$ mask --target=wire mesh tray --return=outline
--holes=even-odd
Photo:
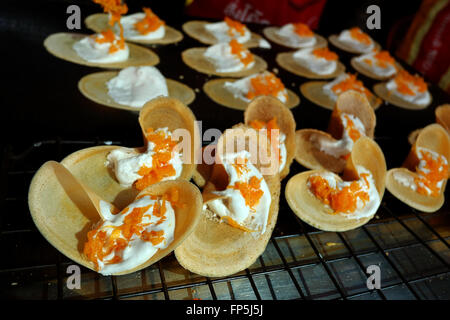
[[[189,299],[237,299],[372,299],[450,299],[450,220],[447,203],[439,212],[431,214],[420,213],[403,204],[387,192],[375,218],[363,227],[343,233],[324,232],[316,230],[304,223],[293,214],[283,197],[280,201],[279,219],[271,240],[262,256],[249,268],[237,274],[222,278],[209,278],[190,273],[178,264],[173,254],[146,269],[124,276],[102,276],[81,266],[81,289],[69,289],[67,268],[73,263],[51,246],[38,232],[29,213],[26,196],[31,178],[42,163],[50,159],[61,160],[66,155],[79,149],[101,144],[128,145],[126,141],[102,141],[98,139],[86,141],[71,141],[58,139],[35,142],[25,151],[14,153],[11,146],[6,146],[2,161],[1,192],[0,239],[5,258],[1,260],[0,275],[1,297],[11,299],[142,299],[146,300]],[[371,265],[378,265],[381,271],[381,288],[373,290],[367,288],[367,268]],[[291,171],[298,172],[298,164],[294,163]]]

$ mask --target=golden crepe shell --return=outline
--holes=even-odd
[[[415,168],[418,161],[415,152],[416,148],[421,147],[435,152],[444,156],[450,163],[450,139],[446,130],[440,124],[431,124],[421,130],[416,139],[412,147],[410,152],[405,161],[402,168],[394,168],[389,170],[387,174],[386,185],[387,189],[397,198],[411,207],[424,212],[433,212],[438,210],[443,204],[445,200],[444,195],[444,191],[446,186],[447,180],[443,183],[440,195],[437,197],[427,196],[414,191],[408,187],[403,185],[396,180],[394,176],[396,173],[401,172],[412,177],[416,177]]]
[[[335,78],[344,72],[346,68],[340,61],[337,61],[337,65],[336,70],[332,73],[323,75],[314,73],[308,69],[297,62],[295,60],[293,57],[294,52],[283,52],[276,55],[276,62],[284,69],[296,75],[310,79],[330,79]]]
[[[310,225],[324,231],[342,232],[354,229],[367,223],[373,216],[357,219],[349,219],[344,215],[332,213],[332,209],[323,204],[309,189],[307,185],[308,177],[317,173],[324,173],[329,171],[323,170],[313,170],[300,173],[292,177],[288,182],[285,189],[285,197],[290,207],[298,217]],[[371,139],[367,137],[362,137],[355,143],[343,175],[344,180],[353,180],[358,179],[355,167],[360,165],[372,173],[375,183],[376,188],[380,198],[380,204],[384,193],[385,188],[386,166],[384,155],[378,145]],[[338,181],[343,180],[337,175]]]
[[[342,42],[338,39],[338,35],[332,35],[328,37],[329,42],[330,42],[336,47],[344,51],[354,54],[361,54],[366,53],[355,49]],[[380,44],[379,44],[375,41],[372,38],[372,40],[374,43],[374,48],[373,50],[379,51],[381,48]]]
[[[350,62],[351,65],[357,72],[362,74],[372,79],[383,81],[383,80],[387,80],[391,78],[396,77],[395,76],[397,72],[392,75],[388,76],[384,76],[378,75],[374,73],[368,68],[367,68],[365,64],[358,61],[357,57],[353,57]],[[395,66],[397,69],[397,71],[402,68],[400,64],[396,62],[395,61]]]
[[[129,56],[126,61],[110,63],[98,63],[86,61],[79,56],[73,48],[74,43],[89,35],[74,33],[56,33],[47,37],[44,41],[44,45],[48,52],[59,58],[70,62],[88,66],[119,69],[131,66],[142,66],[144,65],[153,66],[159,63],[159,57],[152,50],[133,44],[128,43],[129,51]]]
[[[335,103],[328,95],[324,93],[323,88],[328,82],[324,81],[312,81],[304,83],[299,87],[301,92],[307,99],[316,104],[327,109],[332,110],[334,109]],[[381,99],[372,94],[372,95],[369,101],[370,104],[374,110],[378,109],[382,103]]]
[[[244,123],[249,126],[251,121],[256,120],[267,122],[276,117],[278,127],[280,128],[280,131],[286,135],[285,143],[286,149],[286,163],[283,169],[280,173],[280,178],[282,179],[288,175],[290,167],[296,153],[295,133],[296,123],[292,112],[282,103],[276,98],[269,96],[261,96],[252,100],[244,113]]]
[[[85,76],[79,81],[78,86],[81,93],[87,98],[95,102],[109,107],[131,111],[139,112],[140,108],[120,104],[114,101],[108,94],[108,88],[106,84],[107,82],[118,75],[118,71],[111,71],[109,72],[99,72],[90,74]],[[192,103],[195,98],[195,94],[193,90],[184,84],[174,80],[165,78],[168,90],[169,97],[171,97],[179,100],[186,105]]]
[[[413,104],[413,103],[404,100],[397,96],[393,94],[386,88],[387,82],[382,82],[384,83],[379,83],[375,85],[374,85],[373,89],[376,94],[377,95],[381,98],[393,105],[402,108],[410,110],[421,110],[426,108],[431,104],[432,100],[432,96],[430,93],[430,100],[428,104],[424,105]]]
[[[278,174],[274,175],[264,175],[264,179],[268,185],[271,195],[271,202],[268,220],[265,232],[256,237],[250,233],[231,226],[224,222],[220,222],[218,218],[208,209],[204,209],[201,219],[193,233],[175,250],[175,255],[179,263],[185,268],[193,272],[204,276],[219,277],[230,275],[243,270],[251,265],[264,251],[270,238],[277,219],[280,188],[280,180]],[[203,192],[204,202],[215,197],[208,197],[208,192],[215,189],[215,184],[209,181]],[[223,141],[228,138],[233,139],[234,136],[228,128],[221,137],[218,146],[227,144]],[[240,124],[233,127],[233,129],[254,130],[244,125]],[[266,139],[266,146],[261,145],[258,147],[270,148],[270,144]],[[251,152],[251,149],[247,143],[245,149]],[[217,182],[213,172],[212,181]],[[257,168],[261,168],[257,162]],[[264,137],[259,141],[264,141]]]
[[[178,100],[173,98],[163,97],[158,97],[146,103],[141,110],[139,116],[139,122],[144,138],[146,135],[147,129],[150,128],[156,129],[166,127],[172,132],[177,129],[186,129],[190,140],[186,146],[190,151],[190,158],[183,162],[183,169],[179,178],[189,180],[192,176],[196,167],[195,160],[197,149],[201,147],[200,137],[196,122],[195,116],[189,107],[188,107]],[[182,150],[185,152],[188,150]]]
[[[183,24],[182,27],[183,31],[191,37],[204,44],[208,45],[212,45],[218,43],[218,40],[214,36],[214,35],[209,32],[205,29],[205,25],[211,23],[206,21],[201,21],[193,20],[195,21],[190,21]],[[251,38],[246,42],[242,44],[246,47],[249,48],[259,47],[259,43],[262,38],[261,36],[255,33],[251,32]]]
[[[343,128],[340,119],[340,113],[352,114],[361,121],[365,128],[366,137],[373,138],[376,122],[376,117],[374,111],[370,106],[365,95],[355,91],[350,90],[341,94],[336,102],[336,106],[331,115],[328,127],[328,132],[325,132],[313,129],[305,129],[297,130],[295,134],[296,148],[296,153],[295,158],[297,162],[309,169],[322,169],[338,173],[343,170],[346,162],[344,159],[338,158],[321,151],[311,139],[313,136],[320,137],[325,140],[334,141],[342,138]]]
[[[127,39],[125,40],[141,44],[160,44],[162,45],[175,43],[181,41],[183,38],[183,34],[179,31],[169,26],[165,25],[165,33],[164,37],[159,39],[145,40],[140,40]],[[111,28],[108,22],[109,21],[108,14],[104,13],[97,13],[89,16],[85,19],[85,23],[88,28],[97,33],[98,33]]]
[[[272,26],[271,27],[267,27],[263,29],[263,33],[268,39],[277,44],[283,46],[291,48],[301,48],[299,47],[293,46],[286,41],[286,39],[278,34],[280,27],[276,27]],[[323,37],[317,34],[313,34],[316,40],[316,43],[311,47],[326,47],[327,45],[327,40]],[[308,46],[303,46],[306,47],[310,47]]]
[[[206,82],[203,87],[204,92],[215,102],[223,106],[238,110],[244,110],[247,108],[248,102],[236,97],[227,89],[223,86],[227,82],[234,82],[238,79],[226,78],[221,79],[214,79]],[[297,107],[300,102],[300,99],[297,94],[287,88],[286,89],[288,96],[286,103],[286,107],[291,108]]]
[[[445,104],[438,106],[435,110],[435,114],[436,122],[442,126],[449,134],[450,132],[450,104]]]
[[[28,197],[28,203],[33,220],[41,234],[59,251],[75,262],[93,270],[95,265],[84,256],[83,251],[84,244],[87,239],[87,232],[91,229],[92,225],[101,220],[99,214],[82,192],[71,184],[50,160],[38,170],[31,181]],[[200,217],[202,205],[201,193],[191,182],[181,181],[166,181],[150,186],[142,191],[149,194],[158,195],[165,193],[168,189],[173,187],[178,188],[181,201],[190,204],[182,208],[174,208],[176,219],[176,224],[174,240],[166,249],[159,250],[156,254],[143,264],[133,269],[124,271],[117,274],[124,274],[133,272],[151,265],[171,252],[193,231]],[[103,185],[105,181],[114,184],[105,169],[100,173],[96,171],[96,164],[104,167],[103,163],[96,162],[92,167],[93,158],[83,156],[86,152],[82,154],[72,155],[70,160],[62,161],[72,174],[84,184],[95,190],[101,198],[123,198],[120,188],[111,189],[109,184]],[[114,146],[92,150],[88,150],[96,155],[101,154],[105,155],[104,151],[110,151]],[[134,197],[124,202],[122,199],[117,202],[128,204],[132,202]]]
[[[204,54],[207,48],[202,48],[191,48],[186,50],[182,52],[182,59],[185,64],[196,71],[210,75],[215,75],[225,77],[245,77],[257,73],[264,71],[267,67],[267,63],[260,57],[253,54],[254,58],[254,63],[253,67],[245,70],[233,72],[217,72],[215,67],[212,62],[205,58]]]

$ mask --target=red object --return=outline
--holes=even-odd
[[[222,19],[226,16],[245,23],[255,23],[277,25],[282,25],[294,22],[301,22],[306,24],[313,29],[317,28],[326,0],[280,0],[276,1],[270,0],[217,0],[213,1],[207,0],[195,0],[187,8],[186,14],[193,16],[209,18]]]

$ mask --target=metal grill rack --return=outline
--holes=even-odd
[[[277,227],[263,255],[249,268],[232,276],[221,278],[209,278],[190,273],[179,265],[172,254],[156,264],[130,275],[105,277],[81,267],[81,288],[70,290],[67,285],[68,275],[65,270],[73,263],[51,246],[40,234],[34,225],[28,210],[26,195],[31,178],[39,166],[49,159],[60,160],[73,151],[92,146],[105,144],[130,145],[127,141],[104,141],[97,139],[86,141],[70,141],[58,139],[36,142],[24,151],[17,152],[10,146],[5,147],[1,164],[0,197],[2,212],[0,216],[0,242],[6,259],[2,259],[0,266],[0,296],[4,298],[27,299],[136,299],[155,300],[163,299],[215,299],[363,299],[380,300],[391,299],[450,299],[450,217],[447,203],[440,211],[430,214],[421,213],[401,203],[386,191],[382,204],[375,218],[361,228],[342,233],[323,232],[310,227],[295,216],[282,196]],[[381,288],[373,290],[367,288],[367,266],[376,264],[381,268]],[[294,162],[291,172],[297,172],[300,166]]]

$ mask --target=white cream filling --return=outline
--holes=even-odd
[[[129,49],[126,43],[124,49],[120,49],[112,53],[108,53],[112,43],[107,42],[103,43],[98,43],[92,36],[87,36],[82,39],[78,41],[73,44],[73,48],[80,57],[85,60],[89,62],[98,63],[109,63],[126,61],[129,56]],[[103,38],[103,34],[97,34],[96,37]],[[116,41],[120,40],[120,38],[116,36]]]
[[[240,151],[242,152],[226,154],[223,157],[222,162],[229,177],[229,181],[228,186],[233,186],[237,182],[248,182],[250,178],[254,176],[259,179],[261,179],[260,188],[264,193],[259,200],[258,204],[254,208],[254,212],[250,207],[246,205],[245,200],[240,191],[232,188],[227,188],[222,191],[213,192],[220,196],[224,196],[224,198],[211,201],[207,203],[209,209],[225,220],[229,217],[242,226],[253,231],[257,235],[265,232],[268,219],[271,201],[271,196],[270,191],[262,175],[254,165],[250,161],[250,153],[246,151]],[[239,176],[233,165],[236,158],[247,159],[246,170]]]
[[[338,91],[336,94],[332,89],[334,86],[348,79],[349,78],[349,74],[345,73],[343,73],[336,78],[330,82],[323,86],[323,91],[331,100],[336,101],[338,97],[342,92]]]
[[[139,266],[148,260],[160,249],[166,248],[174,240],[175,220],[175,213],[169,201],[165,201],[166,212],[164,213],[165,221],[160,221],[162,217],[157,217],[152,214],[153,207],[157,200],[153,200],[148,196],[144,196],[128,206],[128,210],[119,213],[115,215],[111,214],[109,204],[102,201],[100,205],[102,216],[108,218],[102,222],[98,231],[105,231],[109,237],[114,229],[111,226],[117,227],[123,225],[125,217],[132,212],[134,208],[140,208],[150,206],[144,214],[142,220],[142,224],[151,223],[143,229],[148,232],[153,231],[164,231],[164,240],[155,246],[149,241],[144,241],[134,233],[126,247],[122,252],[112,252],[109,256],[105,257],[104,261],[97,260],[99,267],[99,272],[104,275],[108,275],[123,272]],[[115,255],[119,255],[122,259],[120,262],[112,264],[105,264],[105,262],[113,258]]]
[[[134,182],[142,177],[138,172],[144,165],[148,168],[152,167],[153,156],[155,153],[153,150],[155,146],[152,142],[149,142],[146,152],[142,153],[138,153],[132,149],[123,147],[115,149],[108,154],[105,165],[109,167],[113,170],[118,181],[123,187],[131,187]],[[169,162],[175,170],[176,174],[173,176],[163,178],[162,181],[169,180],[174,180],[178,178],[182,171],[182,166],[181,153],[174,151],[172,153],[172,157]],[[157,132],[164,131],[167,136],[171,137],[172,135],[168,128],[161,128],[154,131]]]
[[[388,77],[394,75],[397,71],[395,66],[391,64],[386,64],[386,67],[381,67],[377,64],[377,60],[374,56],[378,53],[376,52],[372,52],[370,53],[364,54],[360,56],[355,59],[359,65],[363,68],[376,75],[384,77]],[[371,61],[371,65],[364,61],[367,60]]]
[[[354,143],[347,131],[348,123],[346,116],[350,118],[354,125],[354,128],[362,135],[360,136],[365,136],[365,128],[363,124],[360,119],[351,114],[341,113],[340,117],[343,127],[343,131],[342,138],[338,140],[334,140],[326,139],[322,136],[317,134],[311,134],[310,140],[316,147],[327,154],[331,155],[337,158],[339,158],[348,154],[352,151],[353,145]]]
[[[336,71],[337,65],[337,61],[331,61],[324,58],[315,56],[312,52],[315,48],[305,48],[297,51],[293,54],[293,58],[297,63],[306,68],[312,72],[320,75],[324,75],[331,74]]]
[[[340,33],[338,37],[338,41],[339,41],[361,53],[367,53],[373,50],[374,46],[375,46],[373,41],[372,38],[369,45],[362,43],[356,39],[352,37],[350,32],[349,30],[345,30]]]
[[[154,31],[150,32],[146,34],[142,34],[133,26],[138,22],[147,16],[142,12],[137,13],[128,15],[121,17],[121,23],[123,27],[124,35],[124,39],[135,40],[154,40],[163,38],[165,35],[165,26],[161,25],[159,28]],[[116,23],[114,30],[116,34],[120,34],[119,28]]]
[[[250,102],[251,100],[247,98],[247,94],[252,88],[251,79],[255,78],[259,76],[264,76],[269,72],[264,72],[262,73],[256,74],[237,80],[233,82],[224,82],[224,86],[228,91],[232,93],[235,98],[240,99],[246,102]],[[287,101],[287,90],[285,89],[277,93],[276,99],[277,97],[281,102],[286,103]]]
[[[165,77],[155,67],[149,66],[144,66],[140,67],[129,67],[121,70],[118,75],[107,82],[108,94],[115,102],[132,107],[140,108],[148,101],[159,96],[168,96],[168,90]]]
[[[244,35],[241,35],[241,33],[235,30],[230,28],[225,21],[221,21],[223,22],[211,23],[205,25],[205,29],[210,33],[216,38],[218,42],[228,42],[233,39],[234,39],[240,43],[244,43],[250,40],[251,36],[251,32],[245,27]],[[228,30],[231,30],[232,35],[231,37]]]
[[[416,94],[412,95],[407,95],[402,93],[397,90],[397,83],[395,82],[395,78],[386,83],[386,87],[389,92],[401,99],[410,103],[417,105],[425,105],[429,104],[431,100],[431,96],[427,89],[425,92],[418,92],[416,87],[413,84],[409,85],[409,88]]]
[[[238,56],[231,53],[231,46],[227,43],[219,43],[209,47],[204,53],[204,57],[210,61],[215,67],[217,72],[224,72],[222,73],[231,72],[236,72],[249,69],[253,67],[254,61],[251,62],[246,66],[243,64]],[[248,50],[243,54],[245,58],[249,54],[251,54]]]
[[[365,202],[359,198],[357,198],[357,203],[356,210],[351,213],[337,213],[341,216],[343,216],[349,219],[359,219],[373,216],[376,212],[381,202],[381,199],[376,188],[375,182],[372,175],[370,171],[361,166],[356,166],[357,174],[361,177],[358,181],[358,183],[361,188],[360,190],[366,192],[369,196],[369,200]],[[326,180],[331,188],[341,190],[345,187],[349,186],[353,182],[349,181],[344,181],[340,182],[336,180],[336,175],[330,172],[325,172],[327,173],[315,174],[320,176]],[[361,176],[361,174],[369,174],[366,177],[368,184],[368,186],[365,181]],[[310,187],[310,182],[308,180],[307,186],[309,190]],[[328,205],[324,205],[330,209],[332,208]]]
[[[299,48],[310,47],[315,45],[317,40],[316,40],[315,36],[301,36],[296,33],[293,24],[287,24],[283,26],[277,31],[277,34],[285,40],[288,45],[292,47]]]

